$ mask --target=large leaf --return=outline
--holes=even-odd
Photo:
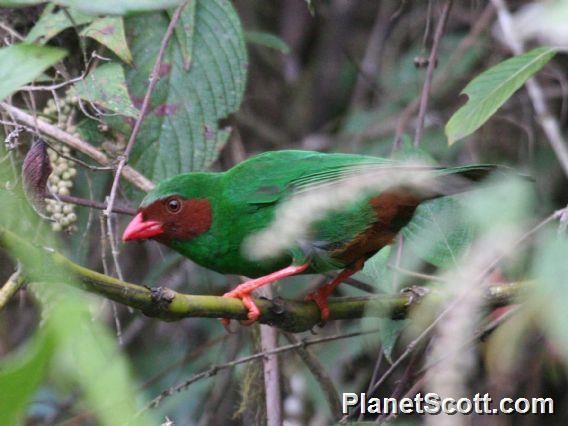
[[[47,371],[47,367],[54,349],[53,340],[46,332],[45,327],[36,332],[30,343],[22,350],[2,360],[0,364],[0,410],[3,425],[12,425],[23,424],[22,418],[31,399],[44,379]]]
[[[177,24],[174,30],[176,39],[180,47],[185,69],[187,72],[191,64],[193,49],[193,34],[195,30],[195,23],[196,1],[191,1],[185,8],[180,17],[178,25]],[[169,17],[171,20],[175,11],[171,10],[167,12]]]
[[[122,66],[116,63],[111,62],[98,67],[83,80],[76,83],[74,87],[75,94],[81,98],[99,105],[105,108],[123,115],[133,117],[138,116],[139,111],[133,106],[127,90],[124,73]]]
[[[446,125],[445,130],[450,145],[472,133],[485,123],[528,79],[545,65],[556,54],[557,49],[546,47],[541,47],[520,55],[510,58],[487,70],[475,78],[464,88],[463,93],[468,96],[468,102],[457,111],[450,119]]]
[[[81,32],[81,35],[92,38],[112,51],[125,62],[129,64],[132,62],[132,56],[127,43],[126,40],[123,21],[123,17],[103,17],[95,21]]]
[[[228,132],[219,128],[218,121],[238,109],[242,99],[246,81],[247,57],[240,20],[228,0],[198,0],[195,7],[194,29],[186,32],[186,44],[179,44],[180,34],[170,40],[160,71],[160,78],[152,95],[151,106],[131,155],[131,164],[151,179],[157,181],[184,172],[206,169],[216,158],[219,150],[228,137]],[[130,18],[125,21],[127,35],[132,50],[135,66],[127,71],[127,82],[136,107],[140,105],[147,89],[149,75],[154,64],[159,46],[169,21],[166,14],[158,13]],[[188,50],[187,46],[191,46],[191,66],[186,70],[183,52]],[[191,22],[192,10],[185,8],[183,22]]]
[[[94,18],[94,17],[81,13],[74,9],[70,9],[66,10],[60,9],[54,12],[55,6],[50,4],[44,10],[40,18],[27,35],[25,41],[31,43],[44,43],[64,30],[75,25],[79,26],[91,22]]]
[[[111,14],[112,15],[123,15],[136,12],[152,11],[172,8],[182,3],[183,0],[94,0],[90,1],[82,0],[54,0],[53,3],[63,6],[68,6],[88,14],[95,15]],[[0,0],[0,6],[9,7],[24,6],[28,6],[45,2],[45,0]]]
[[[473,238],[473,231],[470,225],[461,219],[462,210],[458,202],[453,198],[445,197],[421,204],[416,211],[415,215],[409,224],[402,231],[405,238],[405,242],[412,252],[428,262],[439,267],[455,266],[461,251],[471,243]]]
[[[27,44],[16,44],[0,49],[0,100],[2,100],[14,92],[21,86],[31,81],[35,78],[42,74],[43,71],[59,61],[66,55],[65,50],[57,48]]]

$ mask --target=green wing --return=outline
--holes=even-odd
[[[230,196],[252,205],[261,204],[273,204],[295,193],[309,189],[319,185],[332,184],[359,173],[379,167],[396,164],[391,160],[360,155],[342,154],[326,154],[308,151],[289,150],[269,152],[259,155],[239,164],[227,172],[227,179]]]
[[[463,185],[454,187],[454,179],[446,179],[450,175],[464,175],[464,181],[477,180],[486,175],[494,167],[480,165],[449,168],[413,165],[386,159],[359,155],[341,154],[327,154],[305,151],[276,151],[259,155],[243,162],[226,172],[225,196],[231,199],[234,206],[248,206],[248,210],[240,210],[244,213],[238,220],[237,228],[248,235],[270,225],[278,203],[296,194],[338,184],[344,180],[361,174],[379,170],[393,171],[401,168],[405,170],[432,170],[446,188],[443,192],[425,194],[424,199],[460,192],[468,188]],[[323,271],[343,267],[336,260],[329,257],[329,252],[351,241],[377,221],[376,213],[368,202],[374,195],[370,194],[361,199],[331,212],[313,224],[310,235],[297,243],[297,247],[291,247],[294,258],[310,257],[314,270]]]

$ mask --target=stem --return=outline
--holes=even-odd
[[[65,195],[60,195],[46,194],[46,198],[55,199],[63,202],[96,209],[103,210],[107,208],[107,204],[93,200],[73,196]],[[129,207],[123,206],[114,206],[112,211],[119,214],[129,215],[133,216],[137,211]]]
[[[67,145],[72,148],[88,156],[102,165],[107,166],[112,164],[112,160],[99,150],[90,144],[64,131],[52,124],[39,118],[36,119],[31,115],[22,110],[4,102],[0,102],[0,108],[4,110],[15,120],[37,130],[41,133]],[[147,192],[153,188],[154,184],[147,178],[129,166],[125,166],[122,171],[122,175],[129,181],[143,191]]]
[[[418,119],[414,141],[414,146],[418,147],[422,138],[422,136],[427,108],[432,82],[434,69],[437,63],[439,46],[446,26],[453,3],[453,0],[448,0],[445,4],[435,32],[432,49],[428,61],[426,77],[421,94]]]
[[[20,269],[12,274],[6,282],[3,287],[0,288],[0,311],[4,308],[21,287],[23,286],[25,282],[21,275]]]
[[[180,18],[183,10],[190,0],[186,0],[177,7],[171,19],[168,27],[163,37],[154,66],[151,72],[148,87],[145,94],[138,118],[135,123],[124,152],[118,164],[111,189],[107,208],[104,212],[105,216],[109,217],[112,211],[114,204],[122,171],[125,167],[137,137],[140,131],[148,110],[152,93],[160,77],[160,70],[165,52],[169,41]],[[109,229],[111,228],[109,223]]]
[[[53,249],[36,246],[22,238],[0,226],[0,247],[8,248],[24,261],[28,259],[42,259],[41,270],[34,269],[32,264],[27,272],[38,279],[33,273],[41,274],[41,280],[46,281],[56,279],[69,285],[73,285],[106,298],[142,311],[145,315],[163,320],[172,321],[190,317],[225,318],[240,320],[247,320],[247,310],[239,299],[212,296],[183,294],[164,287],[148,287],[122,281],[78,265]],[[330,300],[330,321],[366,317],[389,318],[397,320],[405,318],[417,302],[410,292],[393,295],[378,295],[356,298],[338,298]],[[312,301],[297,301],[277,298],[272,300],[262,299],[254,299],[261,312],[259,323],[272,325],[288,332],[299,332],[313,329],[320,321],[320,310]],[[510,283],[489,287],[485,296],[487,305],[494,307],[507,305],[516,299],[527,283]],[[427,297],[442,302],[443,298],[440,293],[431,292]],[[53,275],[46,275],[46,271],[52,271]]]

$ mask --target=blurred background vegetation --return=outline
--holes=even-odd
[[[195,170],[226,170],[249,156],[270,150],[291,149],[360,153],[385,157],[419,156],[444,165],[486,163],[506,165],[533,179],[504,179],[479,192],[426,204],[407,228],[402,239],[370,260],[353,285],[339,287],[337,297],[396,292],[411,285],[427,286],[452,296],[445,308],[421,303],[408,321],[371,318],[333,322],[297,338],[314,338],[375,330],[371,333],[310,346],[319,364],[294,351],[279,355],[283,418],[288,425],[324,425],[343,417],[334,410],[330,393],[373,391],[374,396],[413,396],[416,392],[436,391],[449,396],[490,392],[492,397],[554,397],[555,416],[479,416],[450,419],[448,424],[562,424],[567,418],[568,315],[566,218],[568,158],[562,158],[568,123],[567,55],[551,53],[534,71],[543,110],[525,86],[515,92],[509,73],[489,74],[489,85],[506,81],[510,90],[475,131],[449,146],[446,124],[468,98],[460,94],[469,81],[515,54],[515,42],[527,51],[540,46],[568,46],[568,5],[566,1],[405,1],[347,0],[303,1],[189,0],[164,53],[148,111],[128,163],[152,181]],[[140,112],[159,48],[179,1],[57,1],[45,3],[2,0],[0,12],[0,109],[3,143],[0,147],[0,225],[41,246],[55,247],[74,262],[133,283],[168,287],[184,293],[221,295],[241,279],[205,270],[155,242],[125,245],[106,236],[119,236],[129,217],[114,214],[109,222],[96,210],[51,200],[33,208],[22,194],[22,166],[38,128],[15,114],[13,108],[39,118],[92,145],[116,165]],[[264,424],[268,419],[261,359],[207,375],[161,400],[159,406],[139,413],[153,398],[203,371],[261,350],[258,326],[242,327],[229,336],[216,320],[193,318],[168,323],[147,317],[136,311],[61,284],[75,279],[62,273],[55,278],[42,269],[43,257],[31,258],[4,241],[0,254],[0,282],[18,291],[0,306],[0,415],[2,424],[168,424],[185,425]],[[48,160],[54,170],[48,182],[52,193],[104,202],[113,181],[113,170],[94,171],[69,157],[94,165],[97,160],[51,136]],[[482,290],[493,283],[523,282],[522,304],[485,310]],[[281,297],[300,298],[323,281],[321,276],[290,277],[274,289]],[[144,193],[130,181],[122,179],[117,205],[135,208]],[[385,420],[387,416],[352,412],[349,420]],[[390,420],[402,424],[421,424],[432,420],[409,416]],[[15,272],[21,267],[32,272],[23,286]],[[427,79],[429,59],[436,44],[433,79]],[[560,130],[555,139],[542,126],[549,120]],[[427,81],[427,108],[419,107]],[[502,27],[505,12],[512,34]],[[285,335],[279,334],[279,345],[289,344]]]

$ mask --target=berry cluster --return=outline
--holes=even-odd
[[[53,170],[48,180],[49,191],[55,195],[69,195],[74,183],[74,179],[77,172],[74,162],[58,154],[58,152],[67,157],[71,155],[71,150],[66,146],[60,143],[51,141],[50,145],[59,152],[50,149],[48,152],[49,159]],[[75,205],[52,199],[46,199],[46,210],[52,220],[52,229],[57,232],[62,230],[71,231],[76,230],[75,224],[77,220],[75,209]],[[59,112],[60,116],[63,120],[63,129],[71,134],[78,135],[75,127],[72,123],[72,119],[75,106],[77,102],[75,98],[68,92],[63,100],[60,104],[58,110],[53,98],[49,100],[43,112],[47,115],[55,115]]]

